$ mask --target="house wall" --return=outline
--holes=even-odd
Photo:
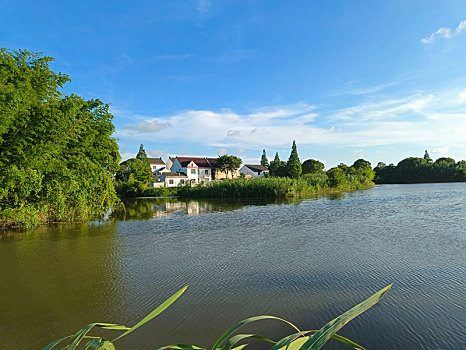
[[[152,172],[156,172],[155,171],[164,167],[165,167],[165,164],[151,164],[151,168]]]
[[[164,184],[164,187],[178,187],[183,186],[185,185],[187,180],[186,178],[178,177],[165,177],[162,172],[161,178]]]
[[[214,177],[215,180],[232,179],[240,177],[240,173],[237,169],[235,172],[228,171],[228,173],[220,171],[219,169],[215,169],[214,172],[215,172]]]

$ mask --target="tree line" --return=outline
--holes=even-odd
[[[378,184],[393,184],[416,183],[456,182],[466,182],[466,161],[462,160],[458,162],[449,157],[441,157],[434,161],[431,158],[427,150],[426,150],[423,158],[417,157],[408,157],[399,162],[396,166],[393,164],[386,165],[380,161],[374,169],[375,173],[374,182]]]

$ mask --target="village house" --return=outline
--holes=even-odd
[[[269,170],[265,167],[261,165],[257,165],[245,164],[239,171],[240,173],[245,175],[247,177],[257,178],[258,177],[262,177],[269,173]]]
[[[151,169],[151,170],[153,173],[158,170],[165,167],[166,166],[164,161],[159,157],[157,158],[148,158],[150,163]]]

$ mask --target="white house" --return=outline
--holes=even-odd
[[[151,169],[153,173],[157,170],[158,170],[166,166],[162,159],[160,157],[158,158],[148,158],[150,163]]]
[[[261,165],[256,165],[246,164],[238,171],[242,174],[245,174],[246,177],[254,177],[254,178],[258,177],[262,177],[269,173],[268,169]]]
[[[157,182],[161,183],[160,182],[164,183],[164,187],[177,187],[186,185],[188,178],[186,175],[179,173],[165,171],[167,172],[161,172],[160,174],[159,181]]]
[[[208,182],[212,181],[212,165],[208,162],[206,158],[196,157],[176,157],[174,160],[170,170],[174,172],[184,173],[192,183]]]

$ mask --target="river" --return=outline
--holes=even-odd
[[[344,327],[339,333],[370,349],[466,349],[466,183],[443,184],[383,185],[367,190],[295,201],[275,202],[251,201],[247,202],[185,201],[174,199],[142,199],[127,203],[127,213],[122,216],[110,216],[106,221],[72,225],[45,226],[29,231],[0,233],[0,349],[40,349],[52,341],[73,333],[90,322],[113,322],[133,325],[167,297],[185,285],[190,286],[183,296],[166,311],[146,325],[115,343],[118,349],[154,349],[167,344],[183,342],[208,347],[230,326],[249,316],[268,314],[286,318],[304,329],[316,329],[386,285],[393,283],[393,287],[378,304]],[[293,331],[275,321],[262,321],[245,329],[278,339]],[[331,340],[325,349],[350,349],[345,345]],[[265,348],[254,341],[254,348]]]

